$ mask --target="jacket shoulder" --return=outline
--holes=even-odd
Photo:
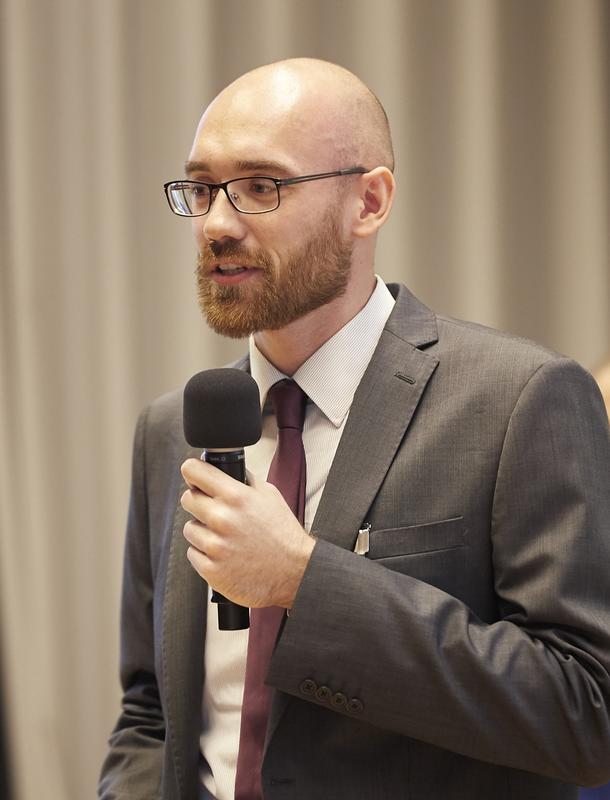
[[[489,351],[494,354],[505,354],[512,353],[522,358],[535,361],[540,364],[556,358],[565,358],[566,356],[530,339],[477,323],[437,314],[439,338],[445,344],[461,347],[466,347],[476,352]]]
[[[498,411],[504,410],[510,413],[525,390],[541,392],[549,399],[573,391],[583,404],[598,406],[600,401],[598,388],[591,374],[573,359],[528,339],[478,324],[437,314],[438,341],[427,349],[439,359],[437,378],[445,377],[449,383],[443,383],[445,390],[449,384],[458,396],[475,391],[480,399],[485,399]]]
[[[451,358],[453,364],[464,369],[467,374],[477,374],[482,381],[487,377],[499,378],[509,375],[516,379],[526,380],[541,368],[548,366],[552,371],[554,367],[561,367],[584,372],[586,371],[572,359],[532,340],[472,322],[457,319],[437,314],[437,320],[439,339],[433,348],[440,360]]]

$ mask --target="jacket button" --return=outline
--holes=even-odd
[[[333,695],[331,701],[331,705],[335,708],[344,708],[347,704],[347,698],[345,694],[338,692]]]
[[[316,683],[311,679],[305,679],[300,686],[300,690],[303,695],[311,696],[315,694],[318,687]]]
[[[322,685],[317,690],[315,694],[317,699],[321,701],[325,702],[329,701],[332,696],[332,693],[329,687]]]
[[[359,714],[363,712],[364,708],[363,703],[357,698],[353,698],[348,701],[347,706],[347,711],[354,714]]]

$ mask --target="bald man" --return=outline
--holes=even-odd
[[[190,219],[198,250],[197,285],[201,309],[211,327],[227,337],[249,337],[247,356],[236,366],[250,372],[260,388],[263,413],[262,440],[247,450],[248,484],[241,484],[200,460],[182,439],[181,391],[156,400],[141,416],[136,433],[123,591],[121,673],[125,699],[99,783],[103,800],[297,799],[564,800],[577,797],[576,784],[601,784],[610,774],[610,606],[608,599],[610,552],[610,436],[601,397],[592,378],[573,362],[530,342],[432,313],[403,286],[387,285],[375,274],[375,238],[389,215],[395,193],[392,147],[387,120],[379,101],[358,78],[335,64],[296,58],[256,69],[229,85],[203,113],[186,166],[186,177],[165,185],[171,210]],[[210,589],[252,609],[287,609],[263,676],[271,698],[260,740],[241,726],[248,646],[257,647],[256,632],[218,630]],[[269,389],[289,378],[307,395],[302,436],[307,475],[303,525],[267,476],[279,434]],[[259,747],[258,761],[242,757]]]

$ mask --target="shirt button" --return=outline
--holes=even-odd
[[[315,694],[317,699],[321,701],[325,702],[329,701],[332,696],[332,693],[329,687],[322,685],[317,690]]]
[[[344,708],[347,704],[347,698],[345,694],[338,692],[333,695],[331,701],[331,705],[335,708]]]
[[[347,711],[354,714],[359,714],[363,712],[364,708],[363,703],[357,698],[353,698],[348,701],[347,706]]]
[[[306,679],[300,684],[300,689],[301,693],[305,695],[310,696],[315,694],[318,687],[316,683],[311,679]]]

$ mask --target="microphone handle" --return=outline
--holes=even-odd
[[[249,628],[249,609],[231,601],[218,592],[212,590],[211,601],[217,604],[219,630],[240,630]],[[216,467],[236,480],[245,483],[246,479],[244,449],[238,450],[204,450],[200,459]]]

